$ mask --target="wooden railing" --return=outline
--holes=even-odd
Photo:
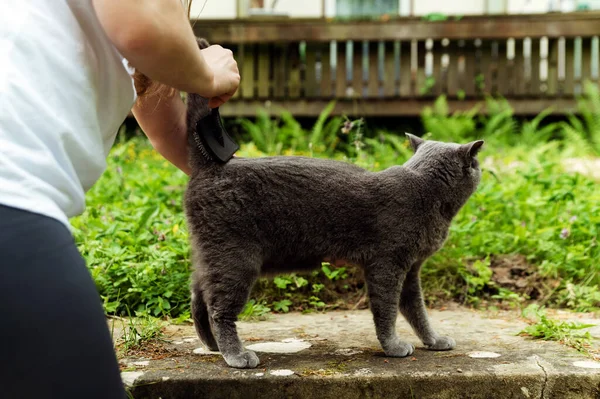
[[[242,82],[236,97],[221,109],[224,116],[254,116],[258,108],[269,107],[274,114],[285,108],[297,116],[314,116],[319,114],[328,101],[337,100],[336,114],[384,116],[418,115],[424,106],[441,94],[447,95],[451,109],[467,109],[488,95],[502,96],[509,100],[518,114],[535,114],[551,105],[556,113],[572,111],[576,97],[581,94],[584,81],[599,82],[599,57],[600,13],[587,13],[468,17],[437,22],[429,22],[414,18],[402,18],[385,21],[371,21],[283,20],[196,21],[194,29],[197,35],[232,49],[240,66]]]

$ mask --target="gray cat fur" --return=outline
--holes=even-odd
[[[426,140],[406,134],[415,153],[406,163],[378,172],[370,172],[348,163],[303,157],[234,158],[224,165],[206,159],[192,138],[197,120],[210,112],[206,100],[189,93],[187,118],[192,173],[185,195],[185,212],[190,235],[193,267],[192,284],[192,314],[198,335],[209,350],[219,350],[229,366],[237,368],[254,368],[260,363],[256,354],[244,348],[238,336],[235,323],[247,300],[252,287],[258,277],[319,268],[323,259],[342,259],[363,268],[377,336],[386,356],[403,357],[413,354],[414,346],[401,340],[394,329],[399,310],[427,349],[448,351],[456,346],[453,338],[438,335],[430,326],[420,285],[420,269],[423,262],[443,246],[453,218],[475,191],[482,177],[476,157],[484,142],[480,140],[463,145]]]

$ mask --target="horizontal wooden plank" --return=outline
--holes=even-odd
[[[338,100],[332,114],[337,115],[346,115],[350,117],[375,116],[385,117],[400,116],[419,116],[424,107],[433,105],[433,101],[429,100],[409,99],[374,99],[366,101]],[[265,109],[275,116],[286,110],[296,117],[314,117],[319,115],[328,104],[327,100],[300,100],[264,101],[248,101],[242,100],[230,101],[220,108],[220,114],[224,117],[254,117],[259,109]],[[576,100],[571,98],[545,98],[543,99],[508,99],[516,115],[535,115],[552,106],[555,114],[564,114],[576,111]],[[477,104],[482,105],[481,112],[486,113],[484,103],[480,100],[448,100],[449,111],[453,112],[458,110],[463,111],[471,109]]]
[[[535,37],[574,37],[578,36],[587,37],[600,34],[600,12],[567,13],[524,15],[469,16],[458,19],[451,18],[445,21],[432,22],[412,17],[393,18],[387,21],[372,20],[364,21],[348,21],[321,19],[283,19],[253,20],[252,18],[231,20],[193,20],[195,35],[207,38],[210,42],[223,44],[234,43],[297,42],[301,41],[324,42],[335,40],[378,40],[443,39],[494,39]]]

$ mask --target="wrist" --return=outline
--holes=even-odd
[[[195,93],[205,98],[212,98],[215,94],[215,89],[216,79],[215,74],[212,68],[211,69],[206,62],[202,57],[200,64],[199,72],[196,74],[197,80],[195,87]]]
[[[216,95],[215,91],[216,79],[214,71],[210,68],[208,68],[208,75],[205,82],[207,90],[207,93],[205,94],[205,98],[210,98]]]

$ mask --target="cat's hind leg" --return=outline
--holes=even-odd
[[[245,350],[239,337],[235,323],[239,314],[243,309],[248,299],[251,289],[259,274],[261,264],[258,258],[246,253],[237,253],[228,252],[212,259],[204,266],[203,287],[212,329],[218,347],[225,361],[230,367],[239,368],[254,368],[258,366],[260,360],[255,353],[249,350]]]
[[[412,344],[402,341],[398,336],[395,329],[398,312],[400,293],[401,287],[405,277],[406,271],[391,261],[387,262],[383,262],[380,260],[375,263],[365,267],[365,275],[371,310],[373,314],[377,337],[386,355],[392,357],[403,357],[411,355],[414,351],[414,347]]]
[[[402,314],[409,323],[416,334],[428,349],[441,351],[454,349],[456,345],[455,341],[450,337],[441,336],[433,330],[430,324],[426,308],[424,303],[420,281],[420,277],[421,261],[413,264],[407,275],[402,288],[400,299],[400,310]]]
[[[191,295],[192,299],[191,306],[191,312],[197,334],[204,345],[211,351],[219,351],[218,346],[212,331],[207,306],[204,300],[202,291],[200,287],[200,284],[194,281],[192,286]]]

